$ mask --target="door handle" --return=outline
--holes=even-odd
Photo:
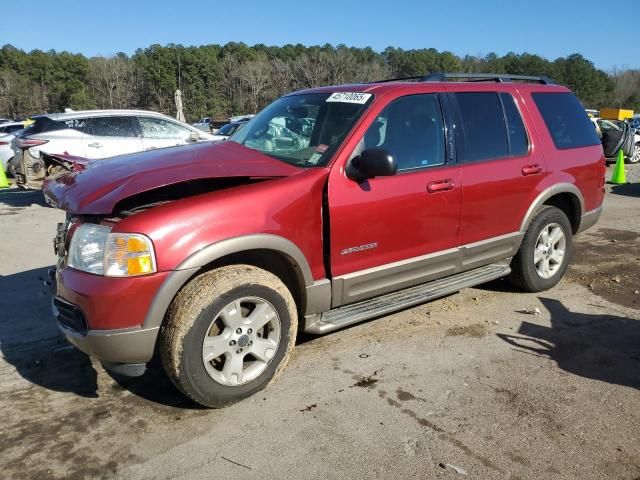
[[[452,179],[446,179],[430,182],[427,186],[427,191],[430,193],[435,193],[439,192],[452,190],[454,188],[454,184]]]
[[[522,168],[522,173],[524,176],[533,175],[543,172],[541,171],[543,170],[541,166],[537,164],[533,165],[529,165]]]
[[[98,148],[102,148],[102,144],[98,142],[96,142],[88,144],[89,147]]]

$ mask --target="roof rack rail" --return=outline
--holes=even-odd
[[[484,73],[434,73],[421,77],[419,81],[426,82],[442,82],[450,79],[454,79],[471,82],[482,81],[490,81],[502,83],[507,83],[515,81],[533,82],[550,85],[556,84],[553,80],[546,76],[538,76],[516,75],[506,74]]]
[[[378,80],[371,81],[366,83],[372,84],[375,83],[385,83],[399,81],[421,81],[424,77],[424,75],[419,75],[417,76],[413,76],[401,77]]]

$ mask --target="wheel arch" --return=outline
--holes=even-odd
[[[232,238],[211,244],[199,250],[187,258],[169,275],[155,295],[148,310],[143,326],[145,328],[159,327],[162,323],[168,308],[176,294],[194,277],[203,271],[237,263],[249,264],[267,270],[279,277],[290,290],[302,315],[308,307],[308,294],[318,282],[314,282],[309,264],[301,250],[292,242],[286,238],[270,234],[258,234]]]
[[[568,183],[562,183],[551,186],[540,193],[532,203],[526,213],[521,224],[520,233],[525,233],[539,208],[545,205],[557,207],[565,213],[569,219],[574,234],[579,231],[582,216],[585,211],[584,202],[584,198],[581,192],[575,185]]]

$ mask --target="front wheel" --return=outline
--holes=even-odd
[[[556,207],[545,206],[538,213],[531,223],[525,234],[520,249],[511,263],[512,272],[509,278],[517,287],[529,292],[537,292],[551,288],[559,282],[565,272],[573,252],[572,235],[571,225],[565,213]]]
[[[292,295],[279,278],[267,271],[248,265],[233,265],[210,271],[198,276],[183,288],[173,301],[161,331],[159,347],[164,368],[175,385],[190,398],[203,405],[216,408],[230,405],[251,395],[267,386],[285,367],[295,342],[297,327],[297,311]]]

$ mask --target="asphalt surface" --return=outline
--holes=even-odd
[[[631,185],[608,187],[604,214],[597,226],[577,238],[575,262],[564,281],[550,291],[537,294],[518,293],[501,280],[322,337],[301,338],[287,370],[272,387],[245,401],[223,410],[204,410],[183,398],[157,368],[138,380],[113,379],[97,364],[64,343],[50,317],[46,270],[55,261],[51,240],[63,213],[43,206],[39,193],[0,191],[0,471],[3,478],[24,479],[134,478],[138,479],[317,478],[640,479],[640,233],[640,168],[627,168]]]

